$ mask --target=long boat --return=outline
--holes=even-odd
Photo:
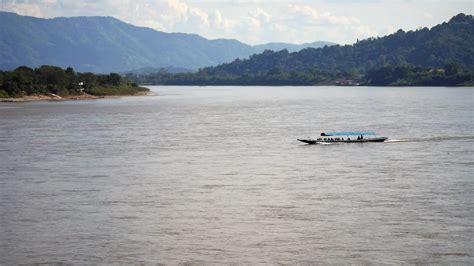
[[[297,139],[298,141],[309,144],[328,143],[354,143],[377,142],[383,142],[389,138],[385,137],[377,137],[374,132],[332,132],[328,133],[321,133],[317,139],[306,138],[308,139]]]

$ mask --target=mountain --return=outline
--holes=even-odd
[[[167,67],[145,67],[137,69],[121,72],[118,74],[124,75],[128,74],[137,75],[148,75],[160,72],[173,73],[171,74],[182,73],[189,73],[196,72],[195,70],[184,68],[169,66]]]
[[[364,76],[369,84],[402,84],[406,85],[415,84],[429,84],[458,85],[473,82],[472,74],[474,68],[474,20],[472,15],[459,14],[449,21],[438,25],[430,29],[426,28],[407,32],[400,30],[390,35],[380,38],[370,38],[351,45],[340,46],[336,45],[316,49],[308,48],[292,53],[286,50],[275,52],[266,50],[262,53],[243,60],[237,59],[232,62],[213,67],[207,67],[193,74],[169,75],[162,74],[146,78],[147,82],[163,84],[229,85],[296,85],[329,84],[336,79],[359,79]],[[453,70],[444,72],[445,67]]]
[[[165,33],[146,28],[133,26],[111,17],[85,17],[42,19],[1,12],[0,17],[0,55],[1,59],[0,68],[9,69],[22,65],[33,67],[41,65],[54,65],[62,67],[70,66],[79,71],[104,72],[123,71],[145,67],[170,66],[188,68],[197,68],[216,64],[247,56],[253,52],[251,47],[235,40],[208,40],[195,34]]]
[[[306,48],[320,48],[326,46],[336,45],[335,43],[322,41],[317,42],[300,44],[294,44],[279,42],[269,43],[258,45],[252,46],[252,54],[258,54],[268,50],[277,51],[286,50],[294,52],[299,51]],[[126,71],[121,73],[125,74],[142,75],[147,75],[157,73],[163,71],[174,74],[179,73],[188,73],[195,72],[197,69],[192,69],[180,67],[168,66],[166,67],[145,67]]]
[[[223,39],[209,40],[195,34],[171,33],[160,32],[149,28],[133,26],[112,17],[79,17],[44,19],[19,15],[7,12],[0,12],[0,69],[8,70],[23,65],[34,67],[42,65],[55,65],[61,67],[66,67],[70,66],[79,71],[86,71],[103,73],[112,72],[120,72],[147,67],[162,68],[172,67],[177,68],[194,69],[229,62],[237,58],[246,58],[251,55],[262,51],[268,46],[260,46],[254,47],[235,40]],[[267,44],[279,48],[298,49],[299,46],[280,44]]]
[[[381,67],[387,65],[400,65],[404,64],[427,67],[442,67],[448,63],[455,63],[463,67],[470,68],[474,67],[474,20],[472,15],[459,14],[449,21],[436,26],[430,29],[426,28],[407,32],[400,30],[393,34],[380,38],[370,38],[351,45],[340,46],[336,45],[317,49],[309,48],[296,52],[291,53],[286,50],[277,52],[267,51],[244,60],[237,59],[233,62],[214,67],[204,69],[208,74],[216,73],[239,74],[249,74],[276,69],[287,71],[310,72],[315,70],[324,71],[350,72],[363,73],[374,67]]]

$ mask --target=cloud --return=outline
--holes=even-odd
[[[326,10],[322,9],[318,9],[312,6],[304,4],[290,4],[284,3],[276,5],[272,8],[267,8],[263,5],[256,5],[256,7],[241,15],[238,23],[232,23],[232,32],[236,35],[245,37],[244,41],[251,43],[278,42],[282,41],[296,43],[310,42],[320,40],[343,41],[347,36],[363,38],[374,36],[378,33],[368,25],[365,24],[355,17],[349,16],[337,16]],[[222,18],[219,14],[218,19]]]
[[[432,19],[433,17],[433,15],[428,12],[423,12],[422,14],[424,18],[428,19]]]
[[[38,17],[44,17],[45,15],[42,10],[41,5],[40,7],[37,3],[21,2],[17,3],[13,1],[5,1],[1,3],[1,10],[6,11],[14,12],[22,15],[26,15]]]
[[[355,33],[360,37],[364,38],[377,35],[377,31],[368,25],[363,24],[358,18],[351,16],[335,15],[328,11],[324,10],[319,10],[314,7],[306,5],[300,5],[288,4],[286,23],[292,25],[302,27],[307,31],[316,34],[330,36],[334,36],[335,31],[339,34],[352,35]]]
[[[461,0],[451,1],[433,0],[428,5],[428,0],[413,1],[401,0],[360,0],[356,1],[342,0],[234,0],[83,0],[0,0],[0,10],[15,12],[20,14],[48,18],[60,16],[112,16],[138,26],[144,26],[167,32],[177,32],[196,33],[208,38],[233,38],[252,44],[279,41],[297,43],[309,42],[321,40],[334,41],[342,44],[354,42],[357,38],[361,39],[392,32],[400,28],[407,29],[415,29],[421,26],[430,26],[447,20],[458,12],[472,13],[472,0]]]
[[[272,17],[269,13],[260,8],[257,8],[255,11],[255,12],[248,14],[252,17],[260,21],[267,23],[271,21]]]

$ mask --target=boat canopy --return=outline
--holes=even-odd
[[[373,132],[331,132],[327,133],[325,133],[324,132],[325,136],[352,136],[369,135],[374,135],[375,137],[375,133]],[[324,136],[323,134],[322,136]]]

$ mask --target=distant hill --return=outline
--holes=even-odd
[[[368,84],[397,84],[401,85],[420,84],[460,85],[473,83],[472,72],[474,72],[474,20],[472,15],[459,14],[449,21],[436,26],[430,29],[426,28],[407,32],[400,30],[393,34],[380,38],[371,38],[360,41],[352,45],[341,46],[337,45],[324,47],[319,49],[307,48],[300,51],[291,53],[287,49],[277,52],[267,51],[244,60],[237,59],[232,62],[213,67],[207,67],[194,74],[172,75],[163,74],[152,77],[146,77],[146,81],[162,84],[228,85],[298,85],[329,84],[337,79],[360,79],[365,78]],[[454,69],[455,71],[444,71],[444,68]]]
[[[254,47],[235,40],[223,39],[209,40],[195,34],[171,33],[166,33],[147,28],[134,26],[111,17],[81,17],[44,19],[19,15],[7,12],[0,12],[0,69],[7,70],[13,69],[21,65],[32,67],[37,67],[41,65],[55,65],[61,67],[66,67],[70,66],[79,71],[86,71],[103,73],[114,72],[121,72],[148,67],[197,70],[199,68],[229,62],[237,58],[246,58],[251,55],[272,47],[276,49],[287,48],[291,50],[296,50],[300,47],[319,45],[318,43],[304,45],[268,44]]]
[[[352,45],[341,46],[337,45],[318,49],[308,48],[297,52],[291,53],[285,50],[277,52],[267,51],[257,55],[253,55],[250,59],[244,60],[238,59],[231,63],[204,69],[209,74],[215,73],[238,74],[249,74],[276,69],[287,71],[310,72],[315,70],[326,71],[365,73],[370,69],[387,65],[401,65],[406,64],[425,67],[442,67],[448,63],[455,63],[463,67],[470,68],[474,67],[474,20],[472,15],[459,14],[449,21],[436,26],[430,29],[426,28],[407,32],[400,30],[393,34],[380,38],[371,38],[360,41]]]
[[[127,74],[140,75],[145,75],[154,74],[160,72],[173,73],[171,74],[182,73],[189,73],[196,72],[195,70],[184,68],[168,66],[169,67],[147,67],[131,70],[118,73],[123,75]]]
[[[278,51],[284,50],[293,51],[299,51],[306,48],[320,48],[326,46],[336,45],[335,43],[329,42],[319,41],[317,42],[301,44],[277,43],[270,43],[258,45],[254,45],[252,50],[254,54],[262,53],[267,50]],[[161,72],[165,72],[174,74],[179,73],[187,73],[196,72],[198,69],[192,69],[180,67],[168,66],[166,67],[144,67],[137,69],[130,70],[122,72],[122,74],[147,75],[156,73]]]

